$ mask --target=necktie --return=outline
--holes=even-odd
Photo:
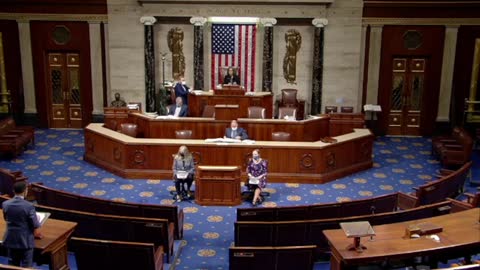
[[[232,136],[230,137],[235,138],[236,136],[236,130],[232,130]]]

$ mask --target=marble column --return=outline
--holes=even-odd
[[[273,70],[273,27],[278,21],[274,18],[260,18],[260,22],[264,27],[264,34],[263,53],[263,57],[262,80],[262,91],[268,92],[272,92]]]
[[[445,31],[445,37],[443,55],[443,60],[440,80],[440,88],[438,108],[437,118],[436,121],[442,121],[447,122],[449,121],[450,107],[452,88],[453,74],[454,68],[456,47],[457,41],[457,37],[459,25],[447,25]]]
[[[380,67],[381,57],[381,51],[382,37],[383,25],[371,25],[370,31],[369,50],[368,60],[367,91],[366,104],[378,104],[379,78]]]
[[[103,70],[102,61],[102,52],[101,35],[101,31],[100,22],[89,22],[90,51],[91,65],[92,90],[93,106],[93,114],[96,115],[103,114],[103,79],[102,68]]]
[[[194,26],[194,80],[193,89],[198,90],[204,90],[205,86],[204,81],[204,25],[208,20],[204,17],[191,17],[190,21]]]
[[[145,16],[140,18],[140,22],[144,25],[144,31],[145,35],[144,40],[144,46],[145,68],[145,80],[146,102],[146,112],[155,112],[156,110],[155,82],[155,64],[154,43],[154,39],[153,26],[156,21],[155,17],[149,17]]]
[[[312,19],[312,23],[315,27],[314,40],[314,52],[312,69],[312,86],[311,109],[310,115],[316,115],[322,113],[321,104],[322,106],[323,76],[324,48],[324,28],[328,23],[328,19],[323,18]]]
[[[20,47],[21,55],[20,53],[21,59],[22,75],[24,96],[25,114],[33,114],[37,113],[36,106],[36,101],[34,79],[33,63],[31,43],[30,24],[29,20],[18,20],[19,38]]]

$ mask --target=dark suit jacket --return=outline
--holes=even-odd
[[[186,85],[182,85],[181,83],[177,83],[174,88],[175,90],[175,96],[178,97],[182,97],[183,101],[183,104],[188,105],[188,99],[189,87]]]
[[[227,74],[224,78],[223,84],[232,84],[237,83],[235,84],[240,85],[240,80],[238,76],[236,75],[230,76]]]
[[[238,136],[240,136],[242,140],[248,139],[248,135],[245,129],[238,127],[237,128],[235,137]],[[232,138],[232,130],[231,128],[227,128],[225,133],[225,137],[230,138]]]
[[[27,249],[34,248],[34,229],[40,227],[33,204],[19,197],[15,197],[2,203],[3,212],[7,225],[7,229],[4,237],[3,244],[6,248]]]
[[[179,116],[180,117],[186,117],[188,113],[188,108],[184,103],[181,108],[181,110]],[[168,114],[170,115],[174,115],[176,107],[176,104],[172,105],[171,105],[169,109],[169,113]]]

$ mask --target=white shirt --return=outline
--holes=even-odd
[[[181,111],[181,107],[176,106],[174,114],[174,117],[179,117],[180,111]]]

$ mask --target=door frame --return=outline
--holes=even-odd
[[[80,56],[81,63],[80,68],[80,83],[82,87],[81,93],[82,115],[82,128],[92,122],[92,113],[93,109],[92,92],[91,66],[90,49],[89,26],[87,22],[62,22],[40,21],[30,21],[31,30],[32,50],[32,56],[34,73],[35,93],[38,121],[40,127],[47,128],[51,126],[49,114],[50,112],[49,104],[50,100],[47,93],[49,94],[47,78],[48,53],[53,52],[61,53],[78,52]],[[58,26],[64,26],[70,31],[71,37],[67,43],[63,44],[58,44],[53,41],[53,30]]]
[[[426,58],[428,65],[427,71],[425,73],[425,87],[422,98],[422,112],[420,126],[420,135],[424,136],[428,136],[432,134],[435,126],[438,109],[438,103],[440,88],[441,71],[442,65],[445,30],[445,26],[384,26],[382,32],[382,42],[381,57],[379,77],[378,103],[382,108],[382,112],[378,116],[378,125],[380,134],[386,134],[388,126],[388,119],[390,107],[391,91],[393,75],[392,71],[393,59],[396,57]],[[422,36],[422,43],[418,48],[411,50],[404,47],[403,36],[408,31],[418,31]]]

